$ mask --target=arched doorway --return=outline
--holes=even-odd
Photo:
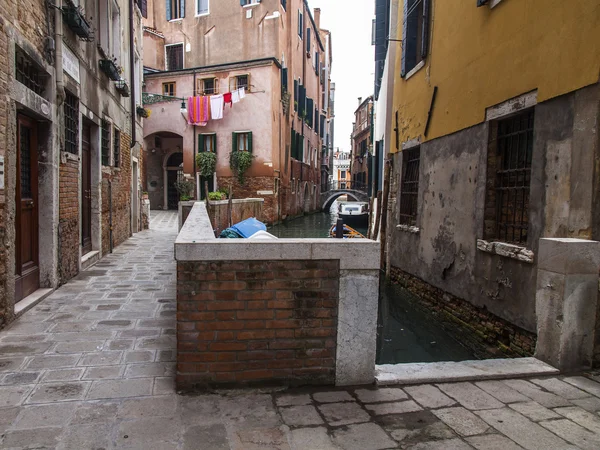
[[[183,178],[183,152],[175,152],[166,158],[166,161],[164,166],[165,174],[165,191],[166,199],[165,204],[167,205],[167,209],[178,209],[179,195],[176,188],[177,181]]]

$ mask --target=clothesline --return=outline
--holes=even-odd
[[[245,88],[243,87],[224,94],[219,94],[199,96],[192,96],[188,98],[188,123],[192,125],[206,126],[209,120],[219,120],[223,118],[224,109],[226,104],[230,104],[231,109],[234,103],[240,102],[246,95]]]
[[[206,93],[206,94],[198,91],[192,90],[187,90],[181,91],[177,88],[177,97],[183,98],[187,98],[191,96],[197,96],[208,95],[206,96],[215,95],[229,93],[234,91],[218,92],[210,94]],[[267,91],[263,90],[258,91],[254,89],[250,91],[246,90],[246,95],[250,95],[260,93],[264,93]],[[255,88],[254,84],[249,87]]]

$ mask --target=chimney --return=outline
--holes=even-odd
[[[320,23],[321,9],[319,8],[315,8],[314,11],[314,18],[317,30],[317,31],[320,30]]]
[[[362,102],[362,97],[358,97],[358,106],[360,106]]]

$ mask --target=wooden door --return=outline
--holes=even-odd
[[[81,222],[82,230],[81,234],[82,240],[82,254],[84,255],[92,250],[91,233],[91,150],[90,148],[91,134],[90,122],[84,120],[82,128],[82,172],[81,195],[82,201]]]
[[[17,128],[16,203],[16,215],[15,219],[16,235],[15,262],[15,301],[21,300],[29,295],[39,288],[39,273],[38,194],[38,162],[37,139],[37,126],[34,121],[20,114],[17,120],[18,124]]]

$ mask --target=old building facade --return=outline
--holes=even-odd
[[[351,179],[357,189],[362,189],[369,185],[370,178],[369,173],[370,166],[372,163],[372,138],[373,110],[374,104],[372,95],[364,99],[358,98],[358,107],[354,113],[355,119],[351,139]]]
[[[270,223],[316,210],[322,175],[321,159],[327,145],[329,92],[331,59],[330,34],[320,30],[318,9],[313,16],[305,0],[229,1],[225,2],[203,1],[178,2],[177,12],[172,7],[174,2],[155,0],[148,2],[149,14],[144,26],[145,104],[152,111],[144,126],[146,157],[145,185],[153,209],[175,209],[180,198],[175,186],[177,180],[188,179],[195,184],[193,197],[204,198],[207,183],[209,192],[220,190],[232,191],[234,198],[264,198],[263,219]],[[203,125],[189,123],[188,99],[192,97],[230,95],[243,87],[245,96],[239,102],[226,104],[220,120],[211,118]],[[253,157],[243,183],[239,182],[230,166],[230,156],[237,151],[251,153]],[[213,176],[201,177],[196,162],[196,155],[203,152],[216,152],[216,167]]]
[[[404,0],[399,2],[396,27],[404,42],[396,57],[393,107],[388,112],[386,136],[393,136],[391,148],[393,165],[387,257],[393,278],[421,293],[429,307],[478,333],[502,354],[529,354],[533,347],[530,338],[519,338],[536,332],[536,285],[539,238],[561,238],[600,239],[600,154],[598,131],[600,116],[600,30],[600,5],[595,1],[554,2],[501,0],[453,3]]]
[[[0,328],[59,285],[70,279],[139,229],[140,215],[139,184],[141,123],[132,115],[134,95],[141,99],[141,2],[131,3],[125,0],[77,1],[66,0],[51,2],[29,0],[25,2],[5,1],[0,6],[0,90],[5,93],[0,100],[0,201],[1,205],[0,234],[2,241],[0,260]]]

